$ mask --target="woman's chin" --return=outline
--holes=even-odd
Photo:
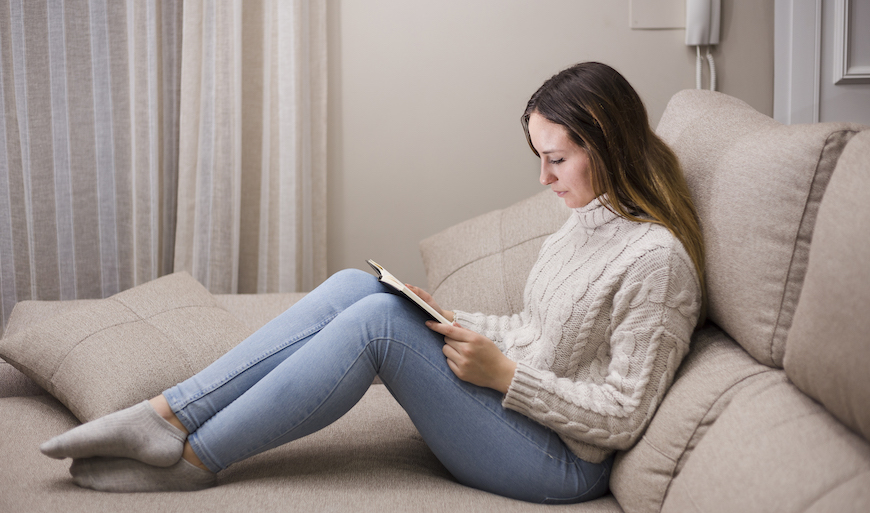
[[[563,198],[566,206],[573,209],[585,207],[587,205],[592,202],[593,198],[586,200],[567,196]]]

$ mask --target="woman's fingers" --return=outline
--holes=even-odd
[[[444,335],[445,343],[441,350],[447,359],[448,366],[458,378],[476,385],[491,388],[505,393],[511,383],[516,367],[516,363],[506,357],[491,340],[475,332],[462,328],[455,324],[451,326],[442,325],[430,321],[427,325],[431,329]]]
[[[426,326],[432,330],[460,342],[471,342],[475,337],[479,336],[476,332],[463,328],[454,322],[452,325],[446,325],[430,320],[426,322]]]
[[[453,312],[442,309],[434,299],[431,295],[424,290],[418,287],[414,286],[410,284],[405,284],[409,289],[443,316],[449,320],[453,320],[454,316]]]
[[[420,288],[410,284],[406,284],[406,286],[422,299],[428,303],[431,299],[431,295],[427,292]]]

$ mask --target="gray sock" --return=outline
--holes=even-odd
[[[216,486],[216,474],[198,467],[182,458],[174,465],[167,467],[155,467],[136,460],[124,458],[96,458],[74,459],[70,469],[74,484],[81,487],[108,492],[146,492],[169,491],[192,491]]]
[[[39,449],[46,455],[58,459],[68,458],[78,459],[98,456],[132,458],[154,466],[165,467],[175,464],[181,457],[185,438],[185,434],[160,416],[153,408],[147,400],[132,407],[105,416],[77,427],[42,444]]]

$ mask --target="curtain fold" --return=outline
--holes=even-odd
[[[121,2],[102,0],[0,0],[0,168],[0,310],[3,327],[16,301],[28,299],[48,300],[104,297],[172,271],[175,215],[174,187],[177,181],[177,82],[180,49],[181,1]]]
[[[213,292],[265,293],[310,290],[326,277],[325,239],[326,113],[326,22],[324,1],[247,0],[221,3],[199,1],[185,2],[182,61],[178,214],[175,253],[175,270],[187,270]]]
[[[0,334],[15,303],[25,299],[57,300],[105,297],[176,270],[188,270],[213,292],[263,292],[309,290],[325,278],[326,0],[187,0],[0,0],[0,255]]]

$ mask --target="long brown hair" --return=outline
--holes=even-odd
[[[531,141],[528,126],[530,115],[535,112],[552,122],[564,126],[574,143],[586,150],[589,158],[593,191],[596,196],[607,194],[607,207],[620,216],[635,222],[650,222],[665,226],[683,245],[693,262],[701,285],[702,305],[698,325],[702,324],[706,314],[707,300],[704,273],[704,244],[697,213],[678,159],[671,149],[652,131],[644,104],[634,89],[621,74],[609,66],[595,62],[585,62],[573,66],[548,79],[532,96],[522,117],[522,123],[528,143],[535,155],[540,156]]]

